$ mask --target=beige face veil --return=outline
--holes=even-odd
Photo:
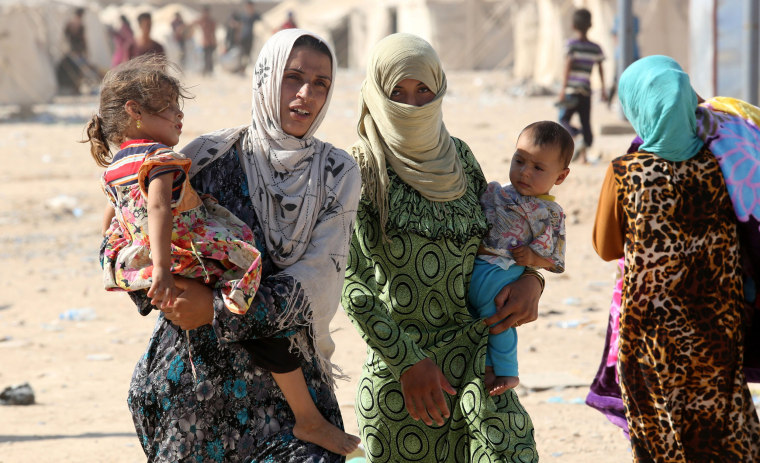
[[[365,194],[372,197],[379,208],[382,224],[387,220],[387,197],[388,177],[385,166],[390,165],[403,181],[431,201],[445,202],[459,198],[465,193],[467,182],[453,142],[442,120],[442,99],[446,92],[447,82],[438,55],[428,42],[412,34],[399,33],[391,35],[378,42],[368,64],[367,75],[361,90],[359,131],[360,141],[351,148],[361,167]],[[415,79],[424,83],[437,95],[432,101],[420,107],[393,102],[389,97],[394,86],[403,79]]]

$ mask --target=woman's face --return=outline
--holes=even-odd
[[[332,82],[332,65],[330,57],[322,53],[307,47],[293,48],[284,70],[280,103],[280,120],[283,131],[291,136],[302,137],[309,129],[324,105]]]
[[[405,79],[398,82],[391,92],[390,98],[392,101],[406,104],[414,106],[422,106],[428,103],[434,99],[436,94],[431,90],[421,81],[413,79]]]

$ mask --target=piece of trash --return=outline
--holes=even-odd
[[[588,282],[587,287],[591,288],[592,289],[597,289],[601,288],[603,289],[612,288],[613,286],[613,282],[605,281],[590,281],[592,282]]]
[[[93,308],[75,308],[73,309],[69,309],[59,314],[59,318],[63,320],[78,321],[87,321],[92,320],[96,318],[96,314]]]
[[[90,354],[86,356],[87,360],[94,361],[108,361],[113,359],[112,355],[103,353],[98,353],[100,354]]]
[[[574,306],[580,305],[581,301],[579,298],[575,297],[569,297],[565,299],[561,302],[565,305],[569,305]]]
[[[0,405],[30,405],[35,403],[34,393],[31,387],[27,382],[22,384],[6,387],[0,394]]]
[[[49,323],[51,324],[43,323],[41,326],[43,330],[48,331],[56,332],[59,331],[63,331],[63,327],[58,324],[57,323]]]
[[[549,398],[545,401],[548,403],[565,403],[564,399],[562,397],[558,396],[554,396]]]
[[[567,320],[565,321],[561,321],[554,323],[557,327],[566,329],[569,328],[577,328],[582,323],[578,320]]]
[[[45,206],[54,213],[62,214],[60,213],[67,213],[76,215],[76,211],[81,209],[78,204],[78,201],[75,197],[67,195],[59,195],[49,199],[45,202]]]

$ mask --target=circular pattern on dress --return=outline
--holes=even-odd
[[[371,379],[367,378],[362,378],[358,386],[357,391],[356,411],[363,417],[369,419],[373,419],[379,415],[378,407],[375,406],[375,401],[373,391],[373,385]]]
[[[437,291],[430,291],[422,302],[421,309],[422,316],[427,323],[434,327],[439,328],[446,326],[450,321],[444,306],[446,300],[444,295],[443,295]]]
[[[452,300],[465,300],[466,296],[466,289],[464,283],[464,278],[462,272],[451,272],[447,275],[446,288],[448,293],[448,297]]]
[[[442,371],[445,376],[454,380],[458,383],[463,379],[468,371],[467,365],[472,356],[471,349],[465,346],[459,346],[447,352],[441,363],[442,367]]]
[[[502,428],[503,424],[500,419],[494,417],[490,418],[487,418],[482,421],[480,428],[486,438],[493,446],[496,451],[501,451],[505,450],[504,446],[508,441]]]
[[[367,424],[362,429],[362,439],[365,450],[372,458],[372,462],[385,463],[390,461],[391,453],[386,448],[386,444],[389,440],[389,436],[385,436],[377,427]]]
[[[369,250],[377,245],[381,235],[380,228],[373,223],[375,222],[366,218],[370,215],[360,206],[357,216],[357,224],[372,224],[361,228],[359,232],[354,234],[354,238],[357,236],[363,238],[363,243]]]
[[[386,383],[380,388],[378,401],[383,405],[379,407],[384,418],[387,418],[392,421],[400,422],[409,418],[402,392],[399,388],[399,384],[394,382],[395,383]]]
[[[414,263],[414,269],[421,284],[432,286],[436,285],[446,274],[447,270],[443,250],[437,242],[428,242],[417,250]]]
[[[480,416],[482,404],[476,392],[477,388],[473,387],[474,383],[468,383],[466,389],[461,394],[460,405],[461,403],[462,411],[465,417],[475,417]]]
[[[396,444],[401,456],[410,461],[419,461],[428,457],[429,445],[425,431],[416,422],[405,426],[398,430],[396,437]]]
[[[418,284],[410,275],[404,274],[397,274],[390,283],[390,294],[394,312],[405,315],[412,315],[418,307],[418,296],[420,292]]]
[[[407,266],[411,257],[412,257],[413,245],[411,237],[405,234],[394,233],[388,237],[392,241],[385,246],[387,261],[393,266],[401,268]]]
[[[370,278],[373,278],[378,286],[381,287],[385,285],[387,281],[386,273],[384,267],[377,262],[371,269],[374,273],[370,275],[366,275]],[[368,273],[371,271],[368,269]],[[365,277],[364,281],[367,281]]]
[[[386,319],[378,317],[371,317],[367,322],[369,326],[374,334],[376,342],[384,346],[392,345],[397,341],[400,334]]]

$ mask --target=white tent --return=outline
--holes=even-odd
[[[257,41],[259,45],[271,35],[272,28],[281,23],[288,11],[293,11],[299,27],[315,31],[335,46],[341,66],[361,69],[365,66],[371,49],[378,40],[392,32],[409,32],[422,36],[434,46],[447,70],[464,69],[506,69],[514,77],[546,86],[556,85],[561,80],[564,67],[564,44],[572,36],[571,17],[574,9],[584,7],[591,11],[594,22],[588,36],[601,45],[606,55],[605,74],[612,77],[614,70],[614,40],[611,34],[617,4],[617,0],[374,0],[284,0],[264,15],[266,25],[258,27]],[[689,0],[636,0],[633,11],[640,18],[641,30],[637,38],[643,54],[668,53],[688,68]]]
[[[7,0],[0,3],[0,72],[3,77],[0,81],[0,104],[28,106],[49,101],[56,94],[57,86],[55,75],[55,66],[68,50],[63,31],[66,23],[78,6],[87,6],[84,21],[88,44],[88,61],[99,70],[106,70],[110,62],[110,52],[107,31],[97,15],[99,8],[97,4],[72,1],[41,1],[29,0],[23,1]]]

